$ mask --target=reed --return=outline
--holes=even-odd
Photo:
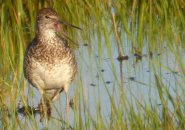
[[[17,113],[18,103],[20,99],[26,107],[31,102],[29,97],[32,97],[28,89],[27,83],[23,75],[23,60],[25,49],[29,42],[34,37],[35,21],[36,14],[40,8],[46,7],[50,7],[54,8],[62,19],[72,24],[79,26],[84,29],[81,32],[62,26],[72,40],[78,42],[78,48],[69,41],[69,43],[78,51],[86,42],[88,47],[87,52],[88,55],[79,54],[80,59],[78,80],[73,83],[79,87],[75,89],[74,96],[74,123],[70,125],[71,129],[185,129],[184,98],[185,91],[184,87],[185,79],[184,80],[185,68],[184,52],[185,44],[185,35],[184,31],[185,27],[185,1],[181,0],[165,0],[161,1],[143,0],[118,0],[114,1],[110,0],[93,1],[89,0],[78,1],[70,0],[59,0],[55,1],[49,0],[45,1],[41,0],[8,0],[0,2],[0,67],[0,129],[38,129],[42,128],[42,123],[38,122],[35,116],[29,113],[22,121]],[[149,84],[145,84],[146,88],[150,88],[151,90],[155,91],[160,100],[161,105],[153,105],[152,94],[149,97],[149,101],[143,100],[139,100],[136,94],[130,90],[127,86],[132,87],[132,84],[126,85],[127,77],[123,74],[127,73],[124,69],[131,73],[131,64],[122,59],[120,61],[120,71],[117,71],[117,64],[114,56],[116,50],[117,56],[121,57],[130,53],[143,57],[144,53],[148,54],[149,65],[153,74]],[[95,113],[91,113],[91,103],[84,99],[84,93],[88,94],[85,89],[84,76],[82,72],[85,67],[89,65],[89,71],[93,77],[94,73],[104,66],[104,56],[105,52],[110,62],[108,66],[111,70],[109,74],[114,79],[111,85],[112,89],[109,88],[103,75],[98,72],[97,88],[96,94],[92,91]],[[110,115],[103,115],[101,88],[103,86],[107,96],[107,100],[110,104]],[[55,125],[60,125],[64,126],[65,122],[62,117],[61,111],[57,106],[53,109],[61,116],[56,119],[54,116],[52,119]],[[166,83],[163,74],[163,70],[170,71],[175,80],[174,84]],[[172,70],[168,67],[168,63],[163,63],[163,56],[167,59],[172,60],[172,57],[165,55],[168,50],[174,58],[174,70]],[[96,50],[99,60],[94,61],[95,50]],[[150,58],[156,54],[162,55],[157,58]],[[138,87],[144,83],[138,82]],[[178,74],[172,72],[178,70]],[[129,99],[125,94],[129,93]],[[173,87],[173,91],[169,90]],[[139,64],[137,61],[136,66]]]

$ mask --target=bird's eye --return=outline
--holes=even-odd
[[[45,18],[48,19],[49,19],[49,16],[46,15]]]

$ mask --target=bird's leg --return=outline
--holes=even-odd
[[[41,104],[40,110],[41,112],[41,120],[40,118],[41,122],[44,117],[46,121],[46,127],[48,123],[48,121],[51,115],[50,102],[44,94],[42,95]]]
[[[67,91],[65,91],[66,99],[66,113],[67,125],[69,121],[69,100]]]
[[[39,106],[40,112],[40,117],[41,115],[40,120],[41,122],[43,119],[44,118],[47,120],[47,115],[46,117],[47,113],[46,115],[47,111],[47,110],[45,102],[44,95],[42,95],[41,102]],[[47,125],[47,121],[46,122]]]

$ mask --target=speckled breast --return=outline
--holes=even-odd
[[[46,89],[50,88],[55,89],[63,87],[68,86],[72,80],[73,80],[77,70],[77,67],[74,53],[73,52],[67,44],[61,43],[57,41],[52,41],[54,42],[49,44],[43,43],[38,43],[34,40],[28,48],[26,52],[25,58],[24,65],[25,76],[34,87]]]

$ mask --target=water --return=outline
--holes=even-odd
[[[181,95],[182,90],[181,86],[183,86],[182,81],[184,76],[180,70],[174,54],[169,51],[166,47],[162,48],[161,52],[153,52],[152,58],[146,50],[145,48],[144,50],[142,59],[138,60],[134,54],[131,50],[131,46],[125,41],[123,46],[125,55],[129,55],[129,59],[123,61],[123,79],[124,83],[123,86],[120,86],[120,65],[117,59],[118,54],[116,42],[112,40],[111,45],[111,53],[107,51],[107,46],[105,42],[102,42],[101,49],[99,48],[97,39],[95,38],[94,42],[90,44],[82,44],[76,51],[77,58],[78,62],[78,66],[79,70],[75,80],[72,84],[69,90],[69,96],[71,99],[74,98],[74,103],[78,105],[80,102],[81,106],[75,113],[71,108],[70,111],[70,124],[73,128],[74,124],[74,118],[81,116],[84,121],[87,116],[87,110],[89,111],[89,115],[96,121],[98,115],[97,112],[100,108],[102,117],[105,121],[109,122],[109,118],[111,113],[112,107],[111,101],[109,96],[113,97],[116,104],[116,106],[120,106],[122,89],[123,87],[124,93],[124,97],[127,103],[133,104],[135,112],[139,111],[138,110],[138,102],[144,107],[148,107],[157,106],[159,114],[161,111],[161,103],[156,85],[155,74],[159,74],[164,84],[169,91],[172,96]],[[62,123],[65,121],[65,97],[64,93],[62,93],[59,100],[52,104],[52,116],[49,122],[49,128],[56,129],[61,128],[66,126]],[[29,100],[30,104],[35,106],[39,103],[40,95],[38,91],[34,88],[30,88],[34,100]],[[38,128],[43,128],[44,124],[39,122],[39,114],[36,117]],[[172,104],[168,103],[170,109],[173,110]],[[181,52],[182,57],[185,57],[185,53]],[[31,96],[30,92],[27,96]],[[181,60],[185,61],[185,59]]]

